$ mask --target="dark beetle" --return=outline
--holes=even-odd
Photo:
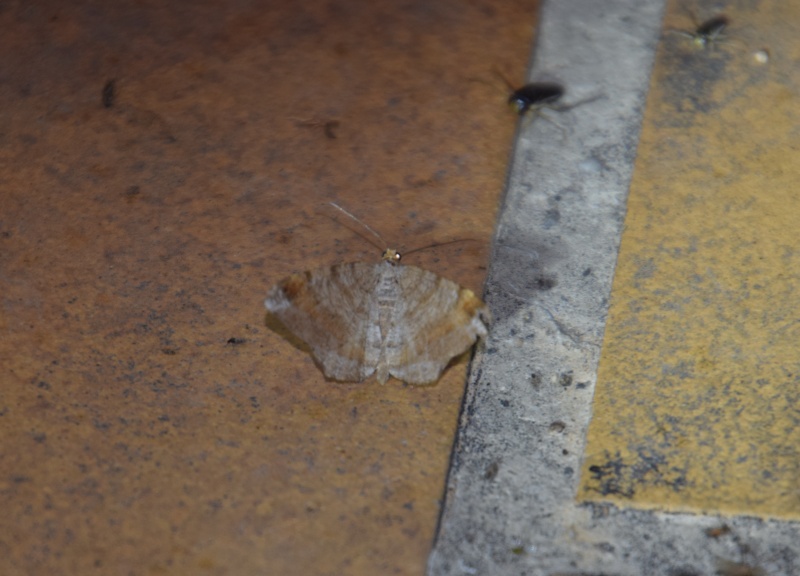
[[[508,100],[509,105],[515,106],[519,115],[522,116],[532,109],[536,110],[554,104],[563,96],[565,91],[563,86],[552,83],[531,83],[525,85],[520,88],[513,91]]]

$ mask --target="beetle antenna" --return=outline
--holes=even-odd
[[[514,93],[517,89],[501,71],[497,67],[493,67],[492,72],[506,85],[510,92]]]

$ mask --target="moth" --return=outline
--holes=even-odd
[[[327,378],[339,381],[360,382],[374,375],[382,385],[393,377],[411,384],[429,384],[437,381],[451,360],[473,346],[478,338],[487,338],[490,315],[488,308],[472,291],[433,273],[414,266],[400,265],[400,254],[387,248],[380,263],[347,263],[291,275],[272,287],[265,301],[266,308],[292,332],[309,346],[313,356]]]

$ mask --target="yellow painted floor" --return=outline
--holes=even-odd
[[[379,261],[381,253],[323,207],[330,201],[341,203],[402,250],[460,239],[470,240],[409,255],[405,262],[430,269],[479,292],[517,118],[506,107],[507,90],[493,70],[522,81],[536,23],[536,2],[287,2],[6,2],[0,10],[0,184],[0,439],[0,575],[108,575],[421,574],[432,543],[463,391],[466,357],[432,387],[328,383],[308,355],[266,324],[263,301],[271,285],[290,273],[346,261]]]
[[[800,242],[797,235],[800,218],[800,45],[797,40],[800,3],[767,2],[756,4],[730,4],[723,13],[731,21],[724,40],[705,49],[682,35],[665,33],[653,73],[606,328],[579,500],[606,500],[625,506],[800,519]],[[692,29],[691,18],[678,2],[672,2],[665,17],[664,28]],[[702,19],[720,15],[713,12],[697,14]]]

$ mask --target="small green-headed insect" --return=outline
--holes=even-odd
[[[725,34],[725,30],[730,26],[730,21],[728,17],[720,14],[697,24],[695,17],[695,27],[694,31],[690,31],[673,29],[667,31],[692,39],[693,43],[700,48],[705,49],[710,49],[715,45],[721,43],[728,42],[729,38]]]

